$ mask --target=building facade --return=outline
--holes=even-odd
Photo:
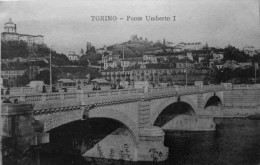
[[[76,52],[71,52],[73,51],[69,52],[68,59],[71,61],[79,61],[80,56],[76,54],[74,53]]]
[[[122,69],[123,68],[102,70],[101,72],[102,78],[107,80],[108,81],[112,84],[114,84],[118,85],[123,81],[127,81],[130,85],[134,84],[135,81],[148,81],[150,84],[155,85],[161,83],[176,84],[180,84],[184,85],[186,82],[186,71],[188,79],[187,80],[188,84],[194,84],[195,81],[202,81],[206,77],[208,73],[208,69],[201,69],[187,68],[181,67],[183,68],[177,68],[171,67],[168,65],[157,65],[157,67],[153,65],[137,65],[139,66],[125,68],[124,73]]]
[[[176,45],[176,47],[180,49],[182,50],[180,51],[189,50],[201,50],[203,46],[202,46],[201,42],[187,43],[182,42]]]
[[[256,51],[255,47],[251,46],[247,46],[243,48],[244,53],[250,56],[250,57],[254,57],[252,56],[256,55]]]
[[[17,28],[16,24],[12,22],[11,17],[8,22],[4,24],[4,31],[5,32],[1,33],[1,39],[3,42],[14,41],[18,41],[16,42],[22,41],[26,42],[29,46],[36,44],[40,45],[44,44],[44,36],[40,35],[36,35],[22,34],[17,33]]]
[[[20,85],[18,84],[17,83],[17,79],[25,74],[26,70],[27,69],[14,69],[12,70],[1,70],[1,77],[3,80],[3,82],[4,86],[9,87],[16,87]]]
[[[147,61],[154,64],[158,63],[157,58],[155,55],[143,55],[143,61]]]

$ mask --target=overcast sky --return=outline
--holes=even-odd
[[[46,43],[49,46],[53,45],[53,48],[59,52],[67,53],[71,50],[79,53],[81,48],[86,49],[86,42],[89,41],[97,48],[107,45],[128,41],[131,35],[135,34],[154,41],[166,39],[166,41],[170,41],[177,43],[182,41],[187,42],[202,42],[204,45],[207,41],[209,46],[223,47],[230,44],[240,48],[247,45],[253,46],[260,48],[259,0],[183,0],[147,1],[130,0],[80,1],[63,1],[44,1],[0,2],[0,28],[2,33],[4,30],[4,23],[11,17],[13,22],[17,24],[17,32],[22,34],[43,35]],[[91,20],[91,16],[116,16],[125,20],[119,20],[113,22],[99,22]],[[171,17],[171,21],[149,22],[145,21],[145,16],[167,16]],[[140,22],[126,21],[126,16],[136,16],[143,17],[143,21]],[[176,16],[176,21],[172,21],[172,16]]]

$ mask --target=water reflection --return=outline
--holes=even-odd
[[[165,138],[165,145],[169,147],[169,159],[164,162],[127,162],[120,160],[108,160],[89,158],[84,158],[78,154],[72,155],[73,154],[68,155],[63,153],[45,153],[47,145],[40,148],[33,148],[24,155],[17,159],[12,156],[3,156],[4,165],[22,164],[25,165],[76,165],[102,165],[106,164],[119,165],[146,165],[150,164],[167,165],[175,164],[180,165],[198,164],[199,165],[203,164],[218,165],[228,165],[232,164],[237,165],[260,165],[260,120],[238,119],[218,119],[214,121],[217,123],[217,130],[213,132],[167,132]],[[38,151],[40,152],[38,156]]]
[[[217,123],[217,131],[209,133],[211,132],[177,133],[167,133],[165,143],[170,148],[169,157],[169,161],[175,164],[208,164],[219,165],[242,164],[240,165],[254,164],[256,165],[260,163],[260,120],[236,119],[219,119],[214,121]]]

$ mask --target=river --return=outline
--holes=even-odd
[[[169,157],[167,161],[158,163],[152,162],[130,162],[96,159],[91,159],[88,161],[80,156],[60,154],[50,154],[36,151],[31,153],[31,155],[24,158],[22,164],[35,165],[93,165],[98,164],[131,165],[129,164],[138,165],[146,165],[150,164],[167,165],[209,165],[260,165],[260,120],[240,119],[215,119],[217,126],[217,130],[213,132],[167,132],[165,136],[165,144],[169,149]],[[4,164],[13,164],[11,160],[6,160]]]

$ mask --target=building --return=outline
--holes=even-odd
[[[22,62],[22,63],[27,61],[27,59],[20,57],[16,57],[12,59],[1,59],[1,62],[4,63],[18,62]]]
[[[70,53],[69,51],[68,59],[71,61],[79,61],[80,56],[76,54],[74,53],[76,52],[71,51]]]
[[[80,87],[82,88],[87,86],[90,80],[90,74],[83,74],[79,72],[78,72],[74,74],[69,74],[66,76],[62,76],[60,80],[70,80],[69,81],[67,82],[71,82],[70,79],[71,80],[73,81],[73,86]],[[58,82],[57,83],[58,86],[62,86],[62,84],[63,86],[62,81]]]
[[[175,61],[176,67],[177,68],[193,68],[194,66],[194,62],[191,60],[187,58],[183,59],[185,58],[178,60]]]
[[[182,51],[182,47],[180,46],[175,46],[172,48],[173,52],[181,52]]]
[[[188,50],[201,50],[203,46],[202,46],[201,42],[187,43],[182,42],[178,44],[177,43],[176,47],[181,49],[181,51]]]
[[[223,60],[224,56],[224,53],[213,53],[213,61],[219,61]]]
[[[186,73],[187,71],[188,83],[193,85],[195,81],[202,81],[206,77],[208,73],[208,69],[201,69],[191,68],[180,67],[178,68],[169,64],[147,64],[145,65],[136,65],[133,67],[128,67],[124,69],[124,73],[122,68],[109,69],[101,71],[102,78],[105,79],[113,84],[119,85],[121,81],[126,81],[131,85],[133,85],[135,81],[147,81],[151,84],[167,83],[172,84],[185,84],[186,82]]]
[[[132,63],[130,61],[126,60],[121,60],[120,63],[121,61],[121,65],[119,66],[124,67],[128,67],[132,66]]]
[[[16,42],[22,41],[26,42],[29,46],[31,46],[35,44],[41,45],[44,44],[44,36],[40,35],[36,35],[22,34],[17,33],[17,28],[16,24],[12,22],[11,17],[8,22],[4,24],[4,31],[5,32],[1,33],[1,41],[5,42],[12,41],[18,41]]]
[[[217,61],[210,61],[209,66],[212,68],[216,67],[218,70],[223,69],[223,62]],[[227,64],[224,66],[227,67]]]
[[[198,63],[200,63],[206,58],[204,57],[203,57],[199,56],[198,59]]]
[[[91,42],[87,42],[86,47],[86,52],[92,51],[91,50]]]
[[[102,56],[105,52],[110,53],[111,52],[112,54],[112,52],[107,50],[107,46],[105,45],[104,44],[103,48],[96,49],[96,53],[98,54],[102,54]]]
[[[233,60],[227,60],[223,65],[223,69],[228,68],[232,69],[232,70],[236,69],[240,67],[240,64],[237,62]]]
[[[1,69],[1,77],[3,80],[3,84],[6,86],[12,87],[16,87],[20,85],[18,84],[17,83],[17,79],[25,74],[26,70],[27,69],[22,68],[18,68],[16,69],[11,69],[5,70],[7,69]]]
[[[250,56],[251,57],[252,57],[257,54],[256,49],[252,46],[247,46],[243,48],[244,53]]]
[[[155,55],[143,55],[143,61],[147,61],[151,63],[155,63],[154,64],[158,63],[157,58]]]
[[[24,74],[26,71],[26,69],[18,69],[16,70],[1,70],[1,75],[3,79],[12,79],[13,78],[14,79],[19,77],[23,75],[24,75]]]
[[[165,44],[165,46],[170,47],[174,47],[176,44],[175,43],[170,41],[166,41]]]
[[[117,66],[117,61],[108,61],[104,63],[104,69],[112,68],[116,68],[118,65]]]
[[[115,68],[119,66],[119,65],[123,65],[121,63],[120,55],[111,54],[113,53],[111,52],[106,52],[102,55],[102,59],[103,67],[104,69],[113,68]]]
[[[70,79],[61,79],[57,80],[57,81],[55,85],[58,87],[76,87],[76,82]]]
[[[216,63],[215,65],[218,70],[222,69],[223,68],[223,64],[221,63]]]
[[[192,53],[188,52],[190,53],[187,53],[187,58],[191,60],[192,62],[193,60],[193,58]]]

